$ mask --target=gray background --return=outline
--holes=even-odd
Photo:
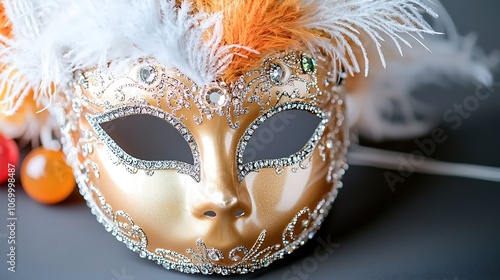
[[[247,276],[244,278],[287,279],[445,279],[451,280],[474,279],[500,279],[500,184],[476,180],[451,177],[414,174],[391,190],[383,176],[385,170],[353,166],[347,173],[342,190],[318,236],[324,240],[329,240],[340,245],[326,259],[315,257],[314,251],[321,246],[315,239],[304,247],[269,268]],[[26,197],[24,193],[18,192],[17,213],[19,217],[17,231],[17,273],[6,273],[6,186],[0,186],[0,279],[97,279],[110,280],[155,279],[206,279],[208,276],[188,275],[166,270],[149,261],[141,259],[103,229],[77,194],[62,204],[54,206],[41,205]],[[439,125],[447,132],[448,140],[437,147],[433,157],[441,160],[488,165],[500,167],[500,96],[497,92],[455,130],[445,123]],[[479,44],[489,51],[500,48],[499,23],[498,15],[500,4],[491,0],[466,1],[462,0],[445,0],[445,4],[462,34],[474,31],[479,35]],[[439,97],[443,112],[455,104],[461,104],[466,97],[474,93],[475,87],[462,88],[453,86],[446,89],[432,89],[430,96]],[[377,144],[378,147],[408,152],[418,149],[412,140]],[[327,250],[321,249],[320,253],[327,254]],[[498,73],[495,80],[500,81]]]

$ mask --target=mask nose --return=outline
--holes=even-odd
[[[194,215],[200,219],[235,220],[249,216],[251,209],[248,193],[244,187],[234,188],[236,187],[232,185],[225,187],[206,187],[205,194],[200,200],[194,208]]]
[[[244,181],[239,182],[235,156],[237,143],[239,138],[232,129],[227,126],[227,119],[220,117],[206,122],[198,133],[206,133],[198,138],[198,144],[200,148],[201,176],[200,188],[195,197],[190,198],[193,202],[192,207],[193,215],[201,219],[207,219],[217,221],[233,221],[249,216],[251,211],[251,197]]]

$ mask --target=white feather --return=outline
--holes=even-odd
[[[429,0],[341,0],[304,0],[305,5],[315,7],[315,12],[307,15],[309,24],[305,25],[311,29],[323,30],[330,38],[318,38],[307,44],[312,48],[320,47],[333,57],[339,60],[349,74],[353,75],[361,71],[357,57],[357,50],[361,51],[364,61],[365,76],[368,76],[369,66],[369,55],[367,49],[368,45],[374,45],[377,53],[383,66],[385,67],[385,60],[382,48],[385,38],[390,40],[402,55],[402,45],[411,46],[408,39],[401,35],[406,35],[422,44],[416,35],[423,38],[423,34],[437,34],[424,19],[421,13],[424,12],[434,17],[438,15],[424,2],[433,3]],[[370,40],[362,41],[362,36],[367,36]]]
[[[4,68],[0,76],[0,90],[7,93],[1,103],[8,107],[4,114],[13,114],[32,89],[35,93],[35,99],[45,105],[50,103],[51,90],[54,83],[61,87],[68,85],[75,70],[91,67],[108,67],[108,62],[114,62],[111,67],[120,67],[140,58],[153,57],[165,66],[179,69],[200,85],[207,84],[218,78],[230,64],[233,57],[242,46],[221,44],[223,33],[221,13],[206,13],[202,11],[193,11],[188,0],[184,0],[179,7],[174,0],[90,0],[82,1],[60,0],[3,0],[14,29],[14,40],[0,36],[0,63]],[[475,50],[462,48],[464,42],[429,39],[427,35],[438,35],[425,20],[422,13],[438,16],[429,6],[435,4],[429,0],[302,0],[303,7],[315,7],[302,20],[308,29],[321,31],[330,38],[320,37],[305,42],[311,50],[320,48],[339,61],[351,75],[363,71],[368,75],[369,59],[378,56],[381,62],[374,67],[385,68],[387,60],[391,67],[391,71],[370,71],[371,75],[362,83],[370,85],[357,93],[359,111],[356,124],[360,129],[376,138],[401,136],[401,131],[383,120],[381,113],[391,98],[398,101],[406,113],[411,114],[410,91],[417,85],[413,81],[430,68],[436,73],[458,73],[486,83],[491,77],[482,60],[474,57]],[[407,115],[410,124],[409,133],[419,133],[427,129],[427,125],[412,120],[411,115]],[[425,38],[428,46],[435,52],[431,55],[420,41]],[[359,66],[358,57],[363,57],[364,67]],[[417,41],[416,47],[410,48],[410,41]],[[405,59],[401,58],[404,46],[409,47],[405,51]],[[391,90],[381,87],[390,83]]]
[[[357,77],[351,85],[347,104],[351,126],[355,127],[360,134],[373,140],[397,139],[420,136],[426,133],[439,121],[436,117],[432,104],[423,103],[415,98],[412,94],[417,88],[431,84],[441,85],[445,82],[453,81],[463,83],[469,82],[478,85],[490,86],[493,82],[491,70],[499,64],[500,60],[498,53],[487,55],[475,45],[475,36],[469,36],[463,37],[457,34],[453,23],[442,6],[437,6],[442,21],[436,22],[443,26],[446,35],[432,36],[424,36],[427,48],[416,46],[405,51],[404,57],[399,54],[399,49],[389,44],[383,44],[383,49],[386,54],[387,70],[382,64],[372,63],[369,77]],[[373,57],[376,51],[375,47],[371,46],[367,50]],[[392,120],[386,116],[398,115],[397,121]]]
[[[38,100],[49,100],[51,84],[65,86],[72,78],[72,74],[75,70],[91,67],[107,67],[108,62],[118,62],[122,65],[140,58],[153,56],[156,60],[168,67],[180,69],[197,83],[202,85],[214,81],[229,65],[235,49],[244,47],[235,45],[219,46],[222,39],[222,15],[218,13],[193,12],[188,1],[184,1],[178,8],[175,0],[130,0],[126,1],[110,0],[105,1],[95,0],[78,1],[60,0],[15,0],[13,5],[7,4],[8,14],[14,24],[14,41],[1,37],[3,45],[0,49],[0,63],[8,68],[0,75],[0,83],[9,87],[7,96],[1,102],[8,105],[10,109],[4,114],[12,114],[19,106],[29,90],[35,90]],[[32,33],[26,34],[28,27],[32,26],[33,18],[38,19],[40,27],[31,28]],[[13,7],[25,7],[24,11],[20,12]]]
[[[97,0],[78,1],[62,0],[4,0],[9,16],[14,24],[15,40],[8,42],[1,52],[0,62],[23,73],[15,81],[16,86],[4,100],[12,109],[6,113],[13,113],[19,105],[18,97],[25,98],[26,92],[19,89],[28,85],[37,92],[37,99],[48,98],[53,83],[63,86],[70,81],[74,70],[89,67],[105,67],[109,61],[124,62],[151,56],[167,66],[179,69],[199,84],[211,83],[227,68],[235,54],[232,50],[240,46],[221,46],[222,29],[222,15],[193,11],[186,0],[178,8],[175,0],[130,0],[126,1],[112,0],[103,1]],[[435,34],[419,12],[423,11],[435,15],[421,0],[303,0],[302,5],[315,7],[314,12],[307,15],[306,28],[323,30],[330,38],[318,38],[306,43],[312,48],[320,47],[339,60],[351,74],[361,71],[356,56],[355,46],[359,47],[365,60],[365,72],[368,73],[368,56],[365,43],[360,40],[360,32],[367,34],[376,46],[380,59],[384,64],[384,57],[381,50],[382,35],[387,35],[400,50],[401,44],[410,45],[400,34]],[[13,78],[7,74],[0,75],[0,83]]]

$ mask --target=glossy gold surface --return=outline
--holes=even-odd
[[[93,152],[86,156],[80,155],[81,159],[89,159],[99,167],[99,176],[92,175],[90,180],[97,188],[114,211],[121,210],[128,214],[147,236],[149,251],[161,248],[183,253],[189,248],[195,248],[197,240],[202,239],[208,247],[217,248],[227,255],[231,249],[240,246],[252,247],[259,235],[265,230],[266,238],[263,247],[281,243],[282,233],[296,214],[305,207],[312,209],[331,191],[336,180],[328,181],[327,174],[332,161],[342,161],[346,142],[343,121],[344,107],[342,99],[330,100],[330,87],[317,83],[323,94],[314,98],[302,97],[278,99],[274,96],[268,105],[260,106],[255,103],[246,103],[249,113],[231,117],[240,123],[239,128],[231,128],[226,117],[215,114],[211,119],[206,118],[198,125],[192,117],[200,115],[195,105],[175,112],[176,116],[185,115],[184,123],[194,136],[200,152],[201,171],[200,182],[196,182],[191,176],[179,173],[175,170],[156,170],[152,176],[140,171],[133,175],[122,165],[113,165],[107,145],[99,141],[93,146]],[[240,182],[238,178],[236,155],[237,146],[246,128],[257,118],[271,108],[287,101],[299,101],[311,103],[333,114],[321,141],[326,142],[326,135],[336,130],[332,149],[335,150],[333,158],[328,154],[322,157],[317,147],[314,152],[309,166],[302,168],[296,166],[286,167],[280,174],[273,168],[265,168],[249,174]],[[83,90],[84,99],[91,101],[78,120],[84,129],[73,135],[75,143],[82,135],[82,131],[93,131],[84,115],[106,112],[101,104],[121,105],[127,102],[117,101],[114,90],[127,81],[118,79],[101,94],[92,91],[92,84],[89,90]],[[151,105],[170,112],[166,103],[159,104],[146,90],[127,89],[124,95],[144,98]],[[320,82],[327,76],[326,71],[319,66],[317,77]],[[295,84],[302,94],[305,90],[305,85]],[[216,217],[206,217],[206,211],[214,212]],[[286,89],[275,85],[273,93]],[[219,261],[220,264],[231,264],[227,258]],[[142,139],[144,145],[148,145],[148,139]],[[175,77],[175,70],[170,74]],[[303,79],[309,79],[306,74]]]

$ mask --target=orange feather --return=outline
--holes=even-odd
[[[0,1],[0,32],[2,35],[10,38],[12,30],[10,24],[8,24],[8,19],[6,13],[5,15],[5,10],[3,6]]]
[[[192,0],[193,5],[196,9],[211,12],[222,12],[223,16],[224,34],[222,43],[227,45],[234,44],[245,46],[253,49],[263,54],[273,52],[299,48],[307,38],[314,36],[310,30],[304,28],[306,21],[304,20],[308,14],[309,8],[301,6],[300,0],[284,0],[280,1],[272,0],[241,0],[237,1],[229,0]],[[235,56],[232,63],[225,72],[224,79],[228,82],[234,81],[238,76],[255,67],[255,65],[263,56],[243,50],[240,53],[248,57]]]

